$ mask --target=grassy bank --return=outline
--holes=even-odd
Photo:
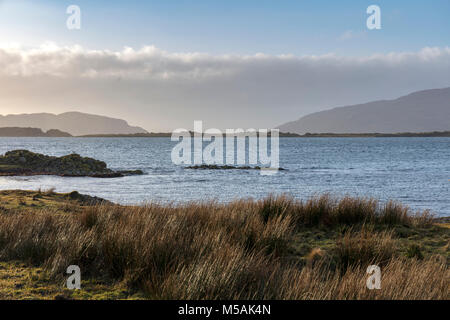
[[[0,290],[0,298],[95,298],[204,299],[449,299],[449,256],[450,232],[448,223],[437,224],[427,212],[413,214],[402,205],[392,202],[381,204],[372,199],[356,198],[335,199],[326,195],[303,202],[286,196],[270,197],[259,201],[243,200],[225,204],[211,202],[171,205],[122,206],[90,202],[76,194],[57,194],[50,192],[5,191],[0,193],[0,274],[6,289]],[[73,264],[80,266],[83,280],[81,291],[64,290],[66,267]],[[368,290],[366,286],[366,267],[371,264],[380,265],[382,272],[382,290]],[[23,270],[29,270],[32,276],[12,277]]]

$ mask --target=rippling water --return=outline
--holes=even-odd
[[[67,178],[48,176],[18,177],[0,177],[0,189],[45,189],[53,187],[60,192],[78,191],[84,193],[99,196],[120,203],[141,203],[145,201],[176,202],[194,200],[215,199],[219,201],[227,201],[242,197],[260,198],[270,193],[290,193],[297,197],[305,199],[313,195],[326,192],[336,195],[372,196],[383,201],[390,199],[399,200],[414,209],[430,209],[439,215],[450,216],[450,138],[280,138],[280,166],[289,170],[271,176],[263,176],[256,170],[188,170],[172,164],[170,154],[175,143],[168,138],[0,138],[0,153],[16,149],[25,149],[46,154],[60,156],[74,152],[105,161],[110,168],[119,170],[142,169],[146,175],[111,179],[85,178]]]

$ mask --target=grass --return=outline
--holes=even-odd
[[[69,194],[25,191],[2,191],[0,201],[5,210],[0,210],[0,259],[7,267],[7,277],[17,270],[41,270],[45,277],[24,283],[20,289],[9,285],[0,298],[27,298],[34,285],[44,290],[33,298],[50,298],[61,297],[82,299],[127,298],[167,299],[449,299],[449,257],[450,231],[447,224],[436,224],[429,212],[413,213],[398,203],[381,204],[374,199],[345,197],[338,199],[326,195],[303,201],[287,196],[271,196],[259,201],[241,200],[226,204],[203,202],[174,205],[149,204],[144,206],[85,205]],[[80,265],[83,280],[81,292],[64,290],[65,269],[72,264]],[[378,264],[382,271],[382,290],[368,290],[366,286],[366,269],[369,264]],[[35,200],[41,203],[33,207]]]
[[[17,261],[11,261],[7,262],[0,262],[0,299],[30,300],[43,299],[58,299],[62,300],[69,299],[93,299],[100,300],[123,299],[142,299],[143,297],[137,294],[131,295],[123,285],[119,283],[108,282],[102,279],[93,279],[83,280],[81,286],[81,290],[69,290],[65,288],[63,281],[54,281],[43,268],[33,266]]]

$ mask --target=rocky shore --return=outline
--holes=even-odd
[[[114,171],[108,168],[106,163],[92,158],[82,157],[77,154],[72,154],[60,157],[49,156],[25,150],[16,150],[7,152],[2,156],[0,156],[0,176],[20,176],[43,175],[54,175],[66,177],[86,177],[111,178],[122,177],[128,175],[140,175],[144,173],[141,170],[127,171]]]

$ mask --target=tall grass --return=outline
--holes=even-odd
[[[393,240],[390,233],[376,233],[365,227],[359,232],[350,230],[337,240],[335,252],[317,254],[316,262],[303,266],[286,258],[296,230],[312,226],[333,228],[338,225],[392,224],[416,225],[429,223],[429,218],[409,216],[403,206],[379,205],[375,200],[345,198],[338,200],[326,195],[302,202],[287,196],[271,197],[259,201],[241,200],[226,204],[212,202],[192,203],[177,206],[152,204],[144,206],[128,207],[105,205],[88,207],[77,213],[56,212],[45,210],[32,214],[26,212],[11,214],[0,214],[0,260],[20,260],[43,266],[55,277],[62,276],[70,264],[79,265],[84,277],[107,277],[115,281],[122,281],[132,290],[142,290],[148,298],[161,299],[346,299],[354,298],[448,299],[448,271],[445,262],[426,259],[419,261],[395,256],[393,252]],[[365,268],[372,263],[379,263],[383,269],[383,289],[376,294],[365,287]]]
[[[431,259],[424,261],[399,259],[391,259],[382,269],[381,284],[381,290],[368,290],[366,286],[367,275],[365,266],[352,266],[343,274],[330,271],[324,271],[324,268],[305,268],[301,270],[290,270],[284,273],[282,282],[279,286],[284,291],[280,294],[286,299],[379,299],[406,299],[410,300],[417,299],[423,300],[434,299],[449,299],[449,280],[450,273],[447,266],[442,261]]]
[[[395,256],[395,243],[392,237],[392,232],[382,231],[384,232],[372,232],[368,227],[364,226],[361,231],[355,232],[351,231],[347,231],[341,238],[337,240],[337,245],[335,250],[337,263],[343,271],[354,266],[362,267],[374,264],[381,266],[385,265]]]
[[[419,225],[423,226],[430,225],[433,217],[426,211],[413,214],[409,208],[393,201],[389,201],[384,204],[380,204],[377,200],[370,198],[353,198],[348,196],[341,198],[335,198],[327,194],[314,197],[306,201],[297,200],[292,197],[287,195],[276,196],[270,196],[259,201],[256,205],[256,209],[261,215],[265,221],[274,216],[290,216],[298,228],[317,226],[323,226],[327,227],[339,225],[352,225],[360,223],[366,223],[390,225]]]

